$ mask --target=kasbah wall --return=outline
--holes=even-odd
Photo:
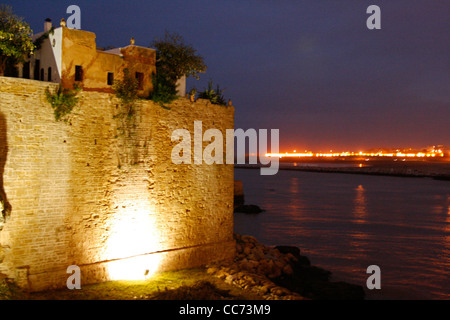
[[[192,103],[183,97],[166,108],[149,101],[139,101],[135,114],[127,125],[124,133],[119,129],[123,120],[114,118],[121,106],[113,94],[97,92],[80,92],[81,100],[73,111],[69,123],[56,122],[51,107],[46,100],[44,92],[47,87],[56,88],[56,84],[20,79],[0,77],[0,175],[4,194],[12,209],[0,233],[0,273],[14,280],[22,288],[32,291],[64,287],[68,278],[67,268],[72,264],[80,267],[82,284],[119,279],[144,279],[154,272],[199,266],[214,261],[231,258],[234,254],[233,225],[233,165],[184,164],[176,165],[171,162],[171,152],[177,141],[171,142],[171,131],[182,128],[194,133],[194,120],[203,121],[203,129],[216,128],[223,131],[234,127],[234,108],[214,105],[202,100]]]

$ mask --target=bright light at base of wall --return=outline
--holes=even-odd
[[[150,254],[147,255],[120,260],[114,261],[108,263],[108,272],[110,280],[146,280],[157,272],[159,267],[161,258],[159,254]]]
[[[160,233],[157,229],[156,217],[154,208],[146,202],[136,203],[128,203],[121,203],[111,226],[111,233],[108,238],[107,245],[107,250],[103,260],[108,261],[108,272],[110,280],[144,280],[154,274],[158,269],[161,263],[161,259],[162,255],[153,253],[160,251]]]

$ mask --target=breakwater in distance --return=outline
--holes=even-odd
[[[280,160],[279,170],[293,170],[313,172],[338,173],[379,175],[424,178],[430,178],[442,180],[450,180],[450,161],[443,160],[439,161],[416,161],[410,160],[404,161],[400,160],[396,161],[392,160],[388,161],[374,160],[369,161],[361,160],[347,161],[339,160],[297,161],[290,159],[288,160]],[[261,168],[262,164],[249,165],[251,164],[237,164],[234,168],[251,169]]]

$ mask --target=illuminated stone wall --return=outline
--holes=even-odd
[[[213,105],[205,101],[199,101],[193,104],[183,98],[165,108],[150,101],[139,101],[134,117],[124,119],[113,117],[120,112],[120,104],[113,95],[99,92],[82,92],[80,102],[72,113],[69,123],[56,122],[51,107],[45,100],[44,88],[57,86],[50,83],[0,77],[0,176],[5,199],[10,205],[11,211],[0,233],[0,273],[14,279],[21,286],[34,291],[56,287],[64,287],[69,276],[66,272],[68,265],[78,265],[81,269],[81,279],[84,284],[114,279],[141,279],[150,276],[152,272],[198,266],[212,261],[230,258],[234,253],[233,230],[233,165],[203,165],[172,164],[171,149],[179,142],[171,142],[172,130],[183,128],[193,133],[194,121],[203,121],[203,129],[216,128],[225,133],[225,129],[234,127],[234,108]]]

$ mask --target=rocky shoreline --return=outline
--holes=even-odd
[[[208,274],[219,278],[229,284],[235,285],[259,295],[264,299],[271,300],[363,300],[365,296],[364,289],[360,286],[342,282],[330,282],[331,272],[312,265],[307,257],[301,255],[300,248],[288,246],[268,247],[258,242],[256,238],[246,235],[234,234],[236,245],[236,255],[233,261],[224,262],[207,265]]]

